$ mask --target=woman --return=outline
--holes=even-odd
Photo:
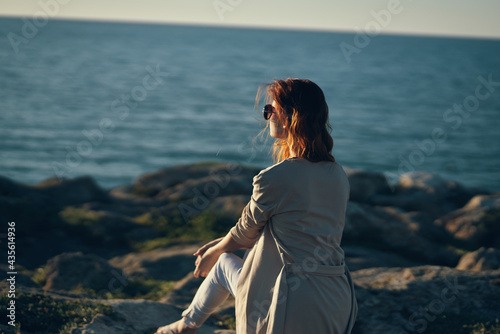
[[[196,294],[192,303],[183,313],[183,319],[158,329],[157,333],[194,333],[215,309],[231,294],[235,297],[236,326],[238,334],[253,333],[293,334],[298,333],[350,333],[357,313],[357,307],[352,280],[344,261],[344,253],[340,246],[349,191],[349,184],[343,169],[332,156],[333,140],[329,133],[328,109],[323,92],[316,84],[308,80],[288,79],[275,81],[266,87],[266,99],[273,102],[264,107],[264,114],[271,136],[277,139],[272,150],[276,164],[260,172],[253,180],[253,193],[238,222],[225,237],[208,243],[197,251],[195,277],[206,277]],[[230,252],[245,248],[249,248],[242,259]],[[257,96],[257,104],[260,96],[260,90]]]

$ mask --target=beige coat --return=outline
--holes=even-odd
[[[349,183],[341,166],[337,163],[327,162],[312,163],[304,159],[291,158],[262,171],[254,178],[252,198],[245,208],[239,221],[230,231],[233,238],[242,245],[254,246],[246,253],[236,292],[236,322],[238,334],[263,333],[269,334],[350,333],[357,314],[357,305],[350,273],[344,263],[344,253],[340,246],[349,192]]]

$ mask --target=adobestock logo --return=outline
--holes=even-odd
[[[37,36],[41,28],[46,26],[50,18],[55,17],[60,12],[61,6],[67,4],[72,0],[46,0],[48,1],[39,0],[38,4],[41,10],[34,13],[31,19],[24,17],[22,18],[23,24],[21,28],[21,33],[20,35],[10,31],[7,35],[7,39],[8,39],[14,52],[17,54],[19,53],[19,46],[22,44],[27,45],[31,40]]]
[[[390,178],[397,181],[402,174],[415,171],[417,167],[423,165],[427,158],[434,154],[440,146],[447,140],[449,133],[453,132],[461,127],[465,119],[469,118],[475,112],[479,110],[480,104],[490,98],[500,85],[500,81],[494,81],[491,74],[486,78],[481,75],[477,77],[478,83],[473,93],[465,97],[461,103],[454,103],[451,108],[446,109],[443,113],[442,117],[445,126],[437,126],[432,129],[429,138],[414,141],[414,148],[407,154],[398,156],[399,163],[398,168],[398,173],[387,173]]]
[[[370,44],[372,38],[378,36],[383,29],[390,25],[394,16],[400,14],[404,8],[401,4],[400,0],[389,0],[386,9],[382,9],[378,11],[372,10],[369,12],[373,19],[365,24],[362,31],[358,26],[353,27],[357,32],[354,37],[352,44],[344,42],[339,43],[340,49],[347,63],[350,64],[352,60],[351,58],[353,54],[358,54]]]
[[[223,21],[225,13],[229,11],[234,11],[234,9],[240,5],[243,1],[244,0],[214,0],[212,4],[220,20]]]
[[[62,162],[56,161],[52,162],[51,165],[55,175],[60,182],[64,177],[68,177],[72,170],[78,167],[86,158],[90,156],[95,148],[100,146],[104,141],[105,136],[113,131],[118,123],[127,119],[132,111],[143,101],[148,97],[148,95],[160,85],[164,83],[164,78],[169,74],[160,69],[160,63],[154,67],[148,66],[144,67],[147,74],[143,76],[141,82],[131,88],[128,94],[122,94],[121,97],[112,101],[109,106],[109,113],[105,116],[96,121],[97,126],[90,129],[84,129],[80,132],[84,138],[74,145],[65,147],[66,153]]]

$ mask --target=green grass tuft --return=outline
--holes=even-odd
[[[133,245],[133,249],[140,252],[153,250],[154,248],[167,247],[175,243],[192,242],[203,242],[212,240],[219,237],[224,236],[235,223],[233,217],[223,213],[214,214],[216,213],[207,210],[202,212],[186,222],[181,216],[180,213],[169,216],[161,215],[151,212],[143,214],[134,218],[134,221],[142,225],[150,226],[156,231],[165,236],[163,237],[135,242]]]
[[[69,206],[65,208],[59,212],[59,216],[65,221],[71,225],[76,226],[87,226],[85,227],[91,226],[98,222],[99,218],[96,212],[87,210],[82,208],[77,208]]]
[[[55,299],[48,296],[41,295],[23,294],[21,293],[16,295],[15,303],[16,307],[16,324],[19,324],[20,330],[35,333],[68,333],[74,328],[91,322],[94,317],[99,314],[114,315],[114,312],[109,305],[83,300],[75,300]],[[4,294],[0,298],[0,315],[5,320],[7,313],[7,307],[9,300]]]

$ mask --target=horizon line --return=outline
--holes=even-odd
[[[328,28],[312,27],[290,27],[286,26],[262,25],[237,24],[198,22],[164,21],[133,19],[94,18],[76,17],[52,17],[47,20],[64,21],[91,22],[105,23],[130,24],[157,25],[184,26],[199,27],[227,28],[263,30],[293,31],[346,34],[355,35],[359,33],[353,29]],[[390,31],[386,32],[382,31],[375,36],[383,35],[388,36],[417,37],[440,38],[467,39],[476,39],[500,41],[500,36],[480,35],[471,34],[435,33],[396,31]],[[0,14],[0,19],[4,18],[9,19],[30,19],[26,16],[4,14]]]

